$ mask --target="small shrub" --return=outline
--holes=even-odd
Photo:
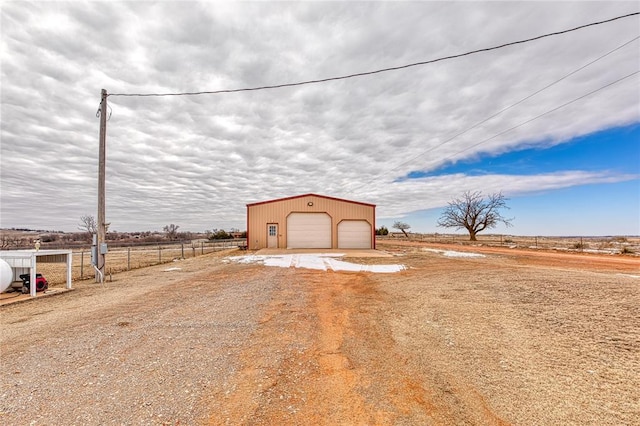
[[[586,248],[588,248],[588,244],[582,242],[578,242],[573,245],[573,248],[578,250],[582,250]]]
[[[622,248],[621,251],[622,254],[633,254],[636,252],[630,248],[626,246]]]
[[[628,241],[629,240],[625,237],[615,237],[611,239],[612,242],[623,243],[627,243]]]
[[[218,240],[229,239],[233,239],[233,236],[225,231],[221,229],[220,230],[214,229],[210,234],[209,232],[208,239],[211,240]]]
[[[602,250],[609,249],[613,248],[614,246],[615,245],[611,242],[602,242],[598,245],[598,249]]]

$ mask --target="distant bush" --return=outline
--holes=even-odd
[[[615,246],[611,241],[604,241],[606,242],[602,242],[597,246],[599,250],[611,249],[611,248]]]
[[[582,250],[586,248],[588,248],[588,244],[582,242],[578,242],[573,245],[574,250],[575,249]]]
[[[629,240],[625,237],[614,237],[609,241],[620,243],[627,243],[628,241]]]
[[[233,239],[234,237],[232,235],[221,229],[219,230],[214,229],[214,230],[209,232],[207,236],[209,240]]]
[[[177,239],[180,240],[185,241],[194,239],[193,233],[189,232],[181,232],[177,233]]]
[[[385,225],[380,227],[381,228],[376,229],[376,235],[381,235],[383,236],[388,235],[389,232]]]
[[[622,248],[621,251],[622,254],[633,254],[636,252],[630,248],[625,246],[625,247]]]

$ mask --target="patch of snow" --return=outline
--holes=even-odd
[[[164,272],[168,272],[173,271],[181,270],[182,268],[177,267],[173,267],[171,268],[165,269]]]
[[[442,254],[447,257],[465,257],[472,258],[481,257],[485,257],[485,255],[478,253],[466,252],[446,251]]]
[[[266,266],[282,267],[287,268],[291,266],[292,262],[292,258],[289,254],[288,256],[260,256],[262,259],[262,263]]]
[[[402,270],[406,269],[404,265],[395,264],[385,265],[368,265],[356,264],[348,262],[338,260],[334,259],[327,259],[327,262],[333,271],[339,271],[367,272],[380,273],[391,273],[398,272]]]
[[[293,255],[293,260],[295,268],[300,268],[320,270],[327,271],[327,265],[324,260],[329,260],[329,258],[319,256],[309,255]]]
[[[621,273],[616,274],[618,275],[627,277],[636,278],[640,278],[640,275],[627,274]]]
[[[584,249],[583,252],[595,254],[607,254],[612,255],[620,252],[617,250],[597,249]]]
[[[487,257],[484,255],[479,253],[467,252],[460,252],[448,250],[442,250],[434,249],[424,248],[421,250],[441,254],[447,257],[459,257],[474,258],[478,258]]]
[[[287,268],[292,267],[326,271],[329,269],[336,271],[365,272],[380,273],[391,273],[400,271],[406,269],[404,265],[364,265],[347,262],[336,259],[336,257],[341,257],[345,254],[303,254],[281,255],[256,255],[238,256],[228,257],[230,261],[246,264],[253,263],[261,263],[266,266],[281,267]]]
[[[237,263],[242,263],[247,264],[263,262],[264,261],[263,256],[252,255],[248,255],[246,256],[237,256],[229,257],[228,259]]]

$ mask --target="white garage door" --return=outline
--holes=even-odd
[[[287,248],[331,248],[331,219],[329,215],[325,213],[291,213],[287,219]]]
[[[343,248],[345,249],[352,248],[371,249],[371,227],[369,223],[363,220],[347,220],[339,223],[338,228],[338,248]]]

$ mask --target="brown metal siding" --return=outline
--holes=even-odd
[[[326,212],[332,219],[331,227],[332,233],[332,247],[337,249],[337,227],[340,221],[348,219],[360,219],[369,222],[373,231],[375,227],[375,205],[352,202],[314,195],[307,195],[299,197],[295,197],[267,202],[251,204],[247,205],[248,248],[253,249],[263,248],[267,246],[267,223],[277,223],[279,233],[278,244],[279,248],[286,248],[287,240],[286,217],[293,212]],[[372,231],[371,247],[375,247],[374,235]],[[309,206],[310,201],[313,205]]]

